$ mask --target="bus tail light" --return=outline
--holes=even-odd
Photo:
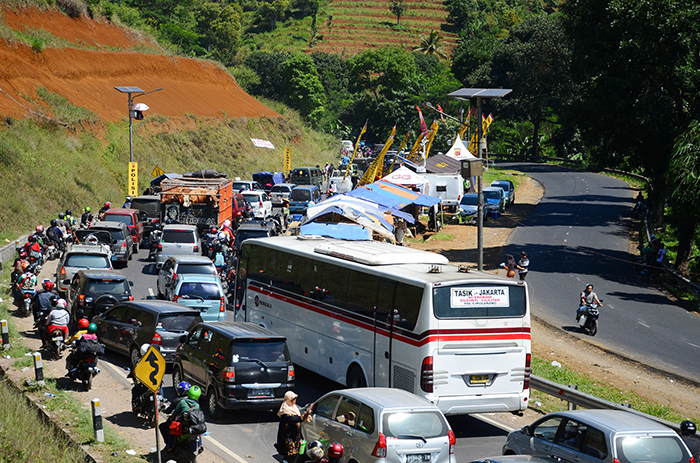
[[[235,382],[235,367],[226,367],[223,372],[223,378],[225,382]]]
[[[294,381],[295,377],[295,370],[293,365],[290,365],[287,372],[287,381],[289,382]]]
[[[455,449],[456,439],[453,430],[450,429],[448,433],[449,443],[449,452],[451,456],[455,453]]]
[[[433,371],[433,356],[428,356],[423,359],[421,370],[421,389],[425,392],[429,393],[433,393],[434,388],[433,386],[434,382]]]
[[[526,353],[525,371],[523,387],[523,391],[527,390],[530,388],[531,366],[531,355],[529,352],[527,355]]]
[[[155,333],[152,338],[150,343],[151,345],[155,345],[162,346],[162,338],[160,334],[156,333]]]
[[[220,313],[224,313],[226,309],[225,308],[225,300],[223,296],[220,299]]]
[[[386,458],[387,454],[387,448],[386,437],[381,433],[379,433],[379,438],[371,455],[378,458]]]

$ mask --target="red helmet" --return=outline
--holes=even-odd
[[[79,320],[78,325],[79,329],[87,329],[90,323],[88,319],[83,318]]]
[[[330,444],[327,450],[328,457],[333,458],[341,458],[343,455],[343,446],[339,443],[335,442]]]
[[[214,234],[218,233],[218,231],[217,227],[211,227],[210,233]]]
[[[19,257],[22,258],[27,258],[27,252],[23,249],[22,248],[19,252]]]
[[[36,228],[36,232],[38,233],[42,233],[44,229],[43,225],[38,225]]]
[[[108,201],[109,202],[105,202],[104,206],[106,207],[110,207],[111,205],[112,204]]]
[[[49,291],[53,290],[53,289],[55,286],[54,282],[48,279],[46,279],[42,281],[42,286],[44,290]]]

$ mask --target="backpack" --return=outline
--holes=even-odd
[[[81,338],[77,346],[77,349],[81,356],[83,358],[102,355],[104,354],[104,346],[96,339],[89,339]]]
[[[200,409],[195,409],[193,408],[184,412],[181,417],[181,421],[185,428],[189,430],[189,434],[195,435],[199,435],[205,433],[207,429],[204,412]]]

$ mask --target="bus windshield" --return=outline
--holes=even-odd
[[[449,286],[442,286],[433,289],[433,307],[436,318],[499,318],[508,317],[513,318],[526,316],[526,295],[524,286],[514,286],[502,284],[481,283],[472,285],[460,284]]]

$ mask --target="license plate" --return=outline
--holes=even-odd
[[[65,339],[62,337],[56,337],[52,338],[52,341],[62,341]]]
[[[248,397],[268,397],[272,396],[271,389],[267,388],[258,388],[254,389],[249,389],[248,392]]]
[[[470,384],[484,384],[489,382],[490,380],[490,376],[488,375],[471,375],[470,378]]]
[[[429,462],[430,460],[430,454],[409,454],[407,455],[406,456],[406,463],[416,463]]]

